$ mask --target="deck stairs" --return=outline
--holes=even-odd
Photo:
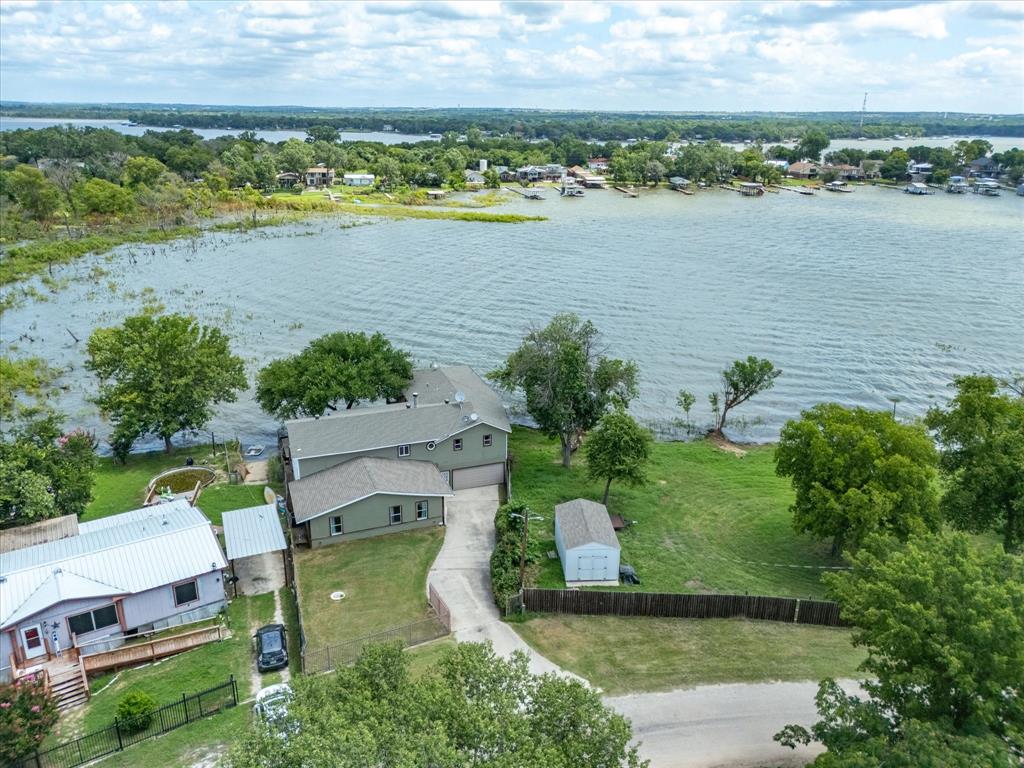
[[[49,685],[51,693],[57,701],[58,709],[62,711],[82,705],[89,699],[89,693],[86,679],[82,672],[80,665],[76,664],[57,671],[51,672],[49,676]]]

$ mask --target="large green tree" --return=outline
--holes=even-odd
[[[13,170],[0,172],[3,193],[12,200],[16,202],[28,213],[30,217],[39,221],[46,221],[56,213],[61,204],[61,193],[59,188],[45,177],[41,171],[29,165],[19,165]]]
[[[852,558],[852,571],[824,576],[830,596],[840,601],[843,618],[855,625],[853,641],[869,651],[862,668],[870,677],[861,683],[868,696],[864,700],[846,695],[830,681],[824,681],[817,701],[822,720],[809,733],[798,726],[790,726],[776,738],[787,741],[805,741],[812,735],[830,749],[815,765],[831,768],[879,765],[869,759],[898,754],[900,760],[885,765],[1007,766],[1010,749],[1024,749],[1024,561],[968,539],[956,532],[911,537],[906,543],[873,535]]]
[[[20,408],[12,418],[6,416],[0,440],[0,527],[26,524],[51,517],[69,514],[81,515],[91,499],[96,461],[92,436],[82,432],[62,433],[62,416],[45,408]]]
[[[807,131],[802,137],[796,149],[800,158],[808,159],[817,162],[820,158],[822,152],[830,145],[830,139],[827,133],[820,129],[815,128]]]
[[[940,466],[947,482],[941,505],[946,517],[959,528],[976,532],[994,529],[1001,532],[1005,551],[1016,551],[1024,541],[1024,396],[1013,389],[1011,381],[1003,392],[995,378],[985,375],[972,375],[956,378],[954,385],[956,393],[946,408],[931,408],[926,417],[927,424],[935,431],[942,448]]]
[[[281,420],[303,416],[319,416],[328,410],[337,410],[342,404],[349,409],[362,400],[398,399],[413,376],[410,353],[396,348],[380,332],[370,335],[360,332],[335,332],[316,339],[296,355],[273,361],[257,374],[256,398],[263,410]]]
[[[937,456],[933,443],[922,426],[897,422],[889,413],[825,403],[803,412],[799,420],[791,420],[783,427],[775,453],[777,475],[791,478],[796,497],[792,506],[794,527],[798,531],[833,540],[833,554],[837,554],[845,547],[856,548],[867,534],[883,531],[905,538],[912,533],[936,529],[940,523],[935,485]]]
[[[617,480],[632,486],[642,485],[646,481],[645,467],[650,457],[650,450],[653,439],[650,432],[638,423],[620,406],[603,415],[595,428],[588,433],[584,446],[588,477],[593,481],[604,480],[605,484],[602,503],[607,504],[612,481]]]
[[[423,676],[414,680],[408,672],[408,656],[395,646],[368,646],[354,666],[343,668],[333,674],[292,679],[295,695],[284,724],[287,740],[256,719],[226,757],[229,768],[363,768],[368,765],[395,768],[467,768],[487,765],[496,768],[638,768],[646,765],[630,745],[630,722],[603,704],[598,693],[579,682],[554,675],[531,676],[526,656],[518,651],[509,660],[496,656],[489,645],[464,643],[446,651],[441,660]]]
[[[490,373],[489,377],[508,391],[520,389],[525,393],[527,411],[544,433],[561,441],[563,467],[568,467],[581,434],[594,426],[611,405],[620,404],[625,408],[637,393],[637,367],[635,363],[606,357],[600,353],[598,329],[590,320],[583,321],[574,313],[557,314],[546,327],[531,330],[516,351],[511,354],[502,367]]]
[[[88,341],[86,367],[98,377],[100,382],[96,403],[113,424],[120,441],[130,443],[148,433],[162,437],[168,454],[172,448],[171,438],[180,431],[202,429],[213,416],[213,406],[223,402],[232,402],[246,385],[242,359],[231,352],[229,338],[220,329],[201,325],[192,316],[143,314],[127,318],[121,326],[95,329]]]
[[[775,368],[770,360],[749,356],[744,360],[737,360],[728,368],[722,371],[722,392],[712,397],[711,402],[717,416],[714,432],[722,437],[729,411],[745,402],[757,394],[772,388],[776,379],[782,374],[782,370]]]

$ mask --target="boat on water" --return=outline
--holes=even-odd
[[[740,193],[745,196],[761,196],[765,194],[765,188],[762,184],[754,182],[742,182],[739,186]]]
[[[959,194],[963,194],[969,191],[970,187],[963,176],[951,176],[945,189],[946,193]]]
[[[984,178],[977,181],[974,186],[972,191],[976,194],[994,197],[1000,195],[1000,189],[998,184],[994,179]]]
[[[853,191],[845,181],[835,180],[827,183],[824,187],[825,191],[845,193],[852,193]]]
[[[926,184],[918,182],[912,182],[905,187],[904,192],[909,194],[920,195],[929,195],[934,193]]]
[[[263,454],[265,450],[265,446],[261,444],[255,444],[248,447],[244,454],[246,458],[254,458],[259,456]]]
[[[563,176],[560,189],[560,196],[565,197],[580,197],[584,196],[584,189],[575,182],[576,181]]]

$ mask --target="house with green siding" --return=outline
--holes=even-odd
[[[508,437],[511,429],[505,409],[496,393],[468,366],[434,367],[415,371],[399,402],[350,409],[326,417],[289,420],[281,447],[288,481],[287,496],[295,524],[303,527],[310,546],[442,523],[444,519],[444,500],[455,490],[506,483]]]

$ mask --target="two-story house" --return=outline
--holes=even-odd
[[[332,541],[358,538],[443,523],[446,498],[461,489],[506,483],[507,442],[511,429],[505,409],[496,393],[467,365],[416,370],[401,402],[353,409],[323,417],[287,421],[287,437],[281,446],[288,469],[288,499],[295,524],[305,528],[306,539],[313,547]]]

